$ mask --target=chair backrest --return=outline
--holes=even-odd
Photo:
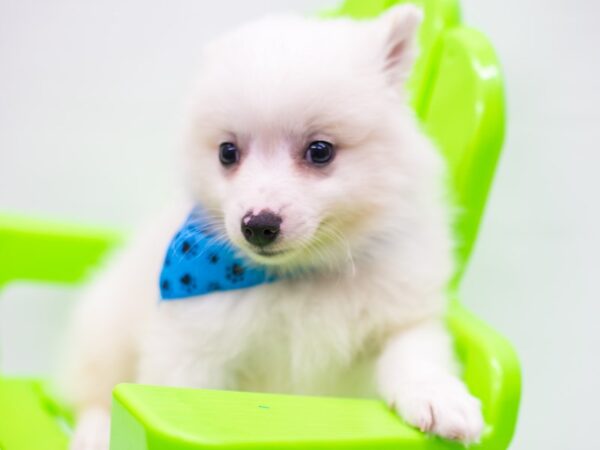
[[[477,31],[460,25],[458,0],[409,0],[424,9],[425,19],[420,31],[420,55],[408,86],[413,95],[413,105],[425,128],[445,157],[448,163],[450,192],[457,210],[455,225],[458,264],[453,286],[457,285],[463,272],[474,243],[502,144],[504,133],[504,105],[503,84],[499,64],[494,51],[486,37]],[[393,5],[409,2],[408,0],[347,0],[335,14],[361,18],[374,17]]]

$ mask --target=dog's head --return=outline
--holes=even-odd
[[[404,179],[410,169],[410,148],[417,132],[401,88],[409,73],[414,55],[416,32],[421,18],[420,11],[411,6],[400,6],[375,21],[357,22],[345,19],[328,21],[286,16],[274,16],[251,24],[219,39],[206,48],[197,94],[194,98],[193,115],[186,165],[193,195],[217,220],[230,241],[250,257],[264,264],[282,267],[312,266],[322,263],[335,265],[350,258],[350,254],[385,232],[386,224],[398,217],[388,212],[401,197]]]

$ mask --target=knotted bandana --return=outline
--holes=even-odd
[[[201,208],[195,207],[173,239],[167,250],[160,277],[160,290],[162,300],[178,300],[207,294],[213,292],[241,289],[275,281],[275,276],[268,274],[265,269],[249,262],[241,257],[227,240],[212,231],[206,215]]]

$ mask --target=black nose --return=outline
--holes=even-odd
[[[282,220],[280,216],[268,210],[264,210],[256,215],[249,213],[242,219],[241,229],[243,234],[247,241],[256,246],[260,247],[264,247],[274,242],[280,232],[280,227]]]

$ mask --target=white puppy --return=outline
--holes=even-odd
[[[232,389],[320,395],[381,396],[409,423],[426,432],[466,442],[477,441],[484,427],[479,401],[470,395],[459,377],[452,342],[443,322],[446,305],[445,287],[453,269],[449,219],[442,188],[444,173],[441,158],[419,129],[402,88],[412,66],[420,12],[412,6],[400,6],[375,21],[313,20],[291,16],[271,16],[228,34],[207,46],[190,121],[186,155],[186,178],[190,201],[173,208],[139,235],[89,291],[76,315],[70,389],[80,417],[72,449],[107,449],[110,395],[114,384],[125,381],[215,389]],[[244,289],[222,291],[187,299],[158,302],[158,277],[165,251],[175,231],[195,203],[207,210],[216,229],[248,258],[282,275],[280,280]],[[260,216],[269,234],[255,239],[264,229],[247,230],[248,217]]]

